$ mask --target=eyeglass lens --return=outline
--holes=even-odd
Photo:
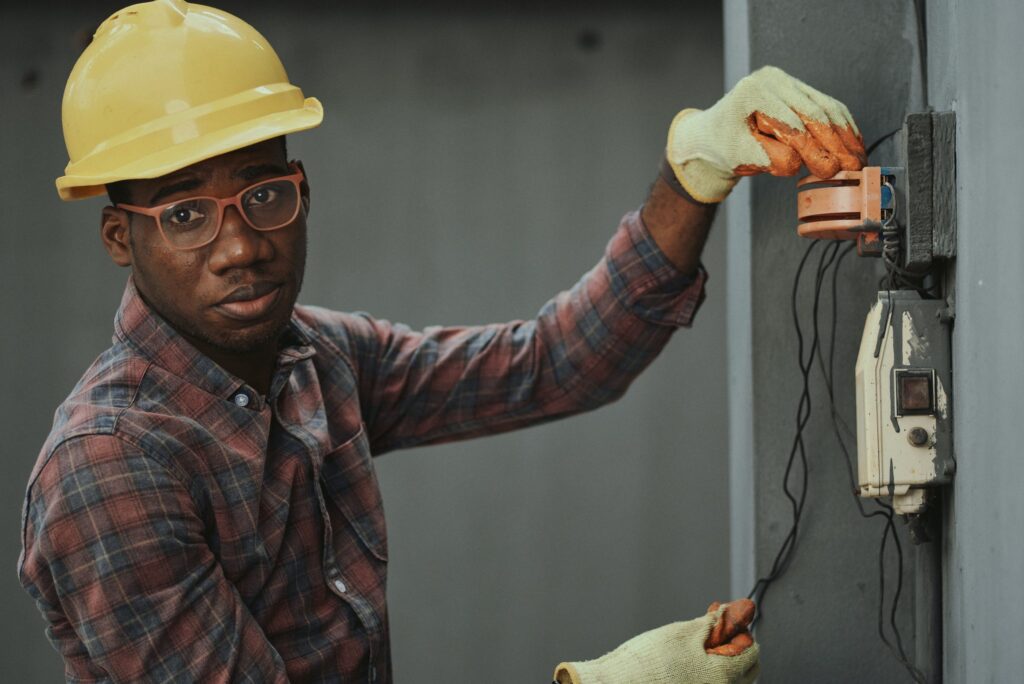
[[[167,207],[160,215],[160,224],[168,239],[177,247],[187,247],[201,244],[211,239],[217,232],[222,217],[215,200],[208,198],[195,198],[181,201]],[[283,226],[293,219],[298,207],[299,197],[295,184],[289,180],[272,180],[249,189],[241,196],[240,203],[245,217],[253,227],[259,230],[272,230]]]

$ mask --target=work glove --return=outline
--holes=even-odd
[[[814,176],[830,178],[840,170],[859,170],[867,161],[862,137],[846,106],[772,66],[766,66],[745,77],[711,108],[706,110],[686,109],[677,114],[669,129],[666,157],[678,181],[695,200],[706,203],[718,202],[724,199],[741,176],[768,173],[778,176],[794,176],[804,163]]]
[[[754,604],[746,598],[726,604],[713,603],[705,616],[686,622],[673,623],[636,636],[600,658],[590,661],[561,663],[555,670],[554,681],[561,684],[748,684],[756,679],[759,672],[758,661],[759,649],[747,630],[754,613]]]

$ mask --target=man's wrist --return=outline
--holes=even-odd
[[[672,188],[668,180],[659,174],[641,211],[641,218],[648,231],[664,255],[682,274],[691,275],[697,272],[701,254],[717,205],[700,203]]]
[[[671,164],[666,157],[663,157],[659,169],[659,174],[669,188],[679,196],[694,204],[702,206],[710,206],[718,203],[710,203],[698,201],[689,193],[679,181]]]

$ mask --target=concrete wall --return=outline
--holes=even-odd
[[[416,325],[481,322],[532,315],[549,295],[569,285],[597,259],[622,213],[640,204],[655,173],[666,125],[678,107],[709,105],[721,93],[721,13],[716,2],[699,8],[635,3],[628,9],[589,4],[573,9],[463,9],[450,2],[438,9],[337,10],[335,3],[230,3],[277,46],[294,80],[324,102],[328,115],[322,129],[292,138],[293,155],[304,158],[313,188],[311,251],[304,302],[362,310]],[[401,682],[438,682],[485,678],[495,682],[542,682],[562,658],[593,657],[643,629],[696,613],[728,592],[723,235],[719,229],[709,245],[710,295],[695,330],[681,334],[621,403],[593,415],[489,440],[390,455],[379,463],[392,538],[391,603],[396,666]],[[57,405],[89,362],[106,346],[125,273],[110,265],[97,236],[100,201],[61,204],[52,187],[65,161],[58,110],[63,83],[90,29],[117,4],[80,2],[56,10],[39,5],[3,12],[0,27],[0,73],[3,221],[0,242],[3,379],[0,407],[5,442],[0,519],[0,606],[1,680],[23,682],[56,681],[60,660],[45,641],[41,618],[14,576],[23,485]]]
[[[733,593],[748,592],[755,578],[766,575],[791,523],[791,507],[781,488],[792,446],[802,382],[797,361],[798,340],[790,312],[790,295],[797,265],[809,243],[797,237],[795,179],[758,178],[728,201],[729,357],[732,484]],[[812,414],[804,435],[809,469],[808,492],[795,552],[787,570],[768,590],[757,635],[762,645],[762,682],[860,681],[910,681],[905,672],[877,637],[878,551],[883,529],[878,519],[862,520],[855,507],[841,453],[832,432],[824,384],[816,368],[811,383]],[[901,124],[905,111],[920,106],[911,4],[873,0],[855,3],[824,3],[799,0],[726,1],[725,6],[728,85],[761,65],[773,64],[848,104],[869,143]],[[878,262],[852,256],[843,264],[839,279],[839,304],[835,366],[838,410],[848,424],[854,424],[853,368],[864,319],[877,290]],[[914,554],[904,538],[906,569],[898,622],[908,653],[915,654],[914,612]],[[808,353],[813,267],[805,272],[799,303]],[[890,598],[897,569],[890,563],[888,591]],[[827,297],[820,310],[826,321],[832,308]],[[876,161],[890,153],[891,147],[880,149]],[[801,480],[794,474],[791,489]]]
[[[1024,287],[1024,231],[1020,229],[1024,203],[1016,176],[1024,137],[1018,122],[1024,99],[1019,72],[1024,56],[1018,28],[1024,24],[1024,6],[1011,0],[971,3],[956,0],[927,2],[927,106],[957,113],[957,180],[958,256],[950,274],[954,286],[954,436],[958,469],[952,488],[946,492],[943,565],[942,667],[931,671],[932,678],[954,683],[1019,681],[1024,653],[1012,644],[1024,627],[1024,552],[1014,535],[1024,522],[1024,505],[1018,491],[1024,472],[1015,431],[1017,396],[1024,381],[1024,310],[1015,302]],[[794,396],[793,364],[780,366],[776,350],[793,346],[788,322],[777,317],[785,288],[778,274],[788,275],[800,247],[788,232],[793,221],[792,184],[759,179],[729,214],[731,431],[733,472],[733,583],[742,586],[767,565],[788,519],[781,497],[769,487],[779,480],[780,459],[790,432],[779,398]],[[870,526],[851,517],[830,446],[820,423],[814,429],[810,515],[793,567],[766,602],[769,613],[759,637],[765,650],[763,681],[906,680],[880,647],[871,617],[875,586]],[[898,123],[905,111],[924,109],[911,2],[896,11],[891,3],[832,3],[726,0],[727,78],[734,79],[758,63],[774,62],[847,101],[870,140]],[[858,263],[843,280],[845,311],[839,329],[850,334],[838,359],[848,367],[853,358],[852,340],[873,287],[869,269]],[[910,594],[900,616],[909,629],[911,612],[929,598]],[[920,589],[927,570],[913,562],[907,570]],[[921,662],[937,654],[918,643],[909,648]],[[876,160],[885,162],[893,147],[882,146]],[[745,504],[753,488],[756,479],[756,506]],[[743,380],[749,367],[754,389]]]
[[[1024,651],[1016,646],[1014,636],[1024,630],[1024,549],[1016,536],[1024,523],[1024,504],[1018,488],[1024,480],[1024,462],[1017,436],[1019,392],[1024,382],[1024,314],[1018,295],[1024,288],[1024,229],[1024,196],[1018,176],[1024,137],[1019,121],[1024,102],[1020,70],[1024,57],[1019,28],[1024,25],[1024,5],[1012,0],[995,0],[979,4],[947,0],[928,4],[930,103],[938,109],[953,109],[957,112],[958,249],[953,343],[954,365],[954,435],[958,468],[948,511],[948,540],[944,563],[946,584],[945,651],[946,682],[957,683],[1018,681],[1024,668]]]

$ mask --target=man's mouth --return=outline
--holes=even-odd
[[[277,303],[281,290],[281,285],[277,283],[265,282],[259,282],[237,288],[213,307],[226,317],[241,321],[251,321],[264,317]]]

